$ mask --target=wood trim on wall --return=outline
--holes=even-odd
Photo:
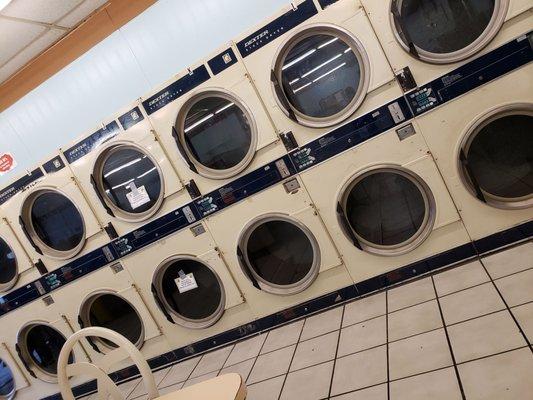
[[[32,60],[7,80],[0,84],[0,112],[2,112],[28,93],[75,60],[155,3],[156,0],[109,0],[109,2],[91,15],[82,23],[55,44]]]

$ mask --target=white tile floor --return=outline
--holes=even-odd
[[[527,400],[533,399],[533,352],[530,346],[533,339],[533,242],[521,246],[373,295],[284,326],[241,342],[180,363],[155,374],[161,393],[166,393],[226,372],[238,372],[248,386],[248,400],[283,400],[287,399],[316,400]],[[146,398],[144,387],[136,381],[122,386],[129,400]]]

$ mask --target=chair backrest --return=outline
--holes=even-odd
[[[74,400],[74,396],[69,383],[69,378],[76,375],[90,376],[97,380],[98,393],[102,399],[110,397],[114,400],[123,400],[123,397],[115,383],[108,376],[109,368],[115,363],[129,357],[137,367],[141,375],[148,394],[148,399],[156,399],[159,395],[152,372],[147,362],[135,345],[123,336],[112,330],[100,327],[89,327],[78,331],[69,337],[63,346],[59,356],[58,365],[58,382],[63,400]],[[101,367],[87,362],[76,362],[69,364],[69,356],[75,344],[85,337],[94,337],[108,340],[118,346],[117,349],[112,350],[101,358]]]

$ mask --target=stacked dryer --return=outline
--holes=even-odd
[[[479,88],[469,92],[467,96],[455,98],[437,109],[425,111],[433,106],[431,100],[445,95],[471,77],[483,83],[492,74],[483,68],[493,65],[513,64],[513,53],[517,54],[532,44],[531,22],[533,15],[533,3],[529,0],[465,1],[417,1],[393,0],[388,9],[377,2],[362,0],[392,66],[397,73],[404,74],[407,66],[418,86],[433,80],[443,87],[442,93],[434,93],[430,87],[423,93],[416,91],[406,94],[415,104],[420,103],[416,98],[421,95],[429,100],[414,107],[414,114],[423,114],[416,119],[472,239],[476,240],[530,221],[533,191],[533,144],[531,139],[533,100],[532,64],[528,64]],[[453,70],[504,45],[518,47],[484,61],[479,65],[453,74]]]
[[[236,40],[238,53],[265,103],[278,130],[295,138],[291,146],[302,146],[331,129],[402,95],[401,91],[395,80],[394,75],[364,10],[359,0],[342,0],[335,2],[315,2],[306,0],[293,2],[267,22],[254,28]]]
[[[243,65],[239,60],[233,47],[225,45],[201,62],[186,69],[149,95],[144,97],[142,103],[170,158],[178,170],[193,198],[201,194],[205,194],[282,155],[284,150],[274,126]]]

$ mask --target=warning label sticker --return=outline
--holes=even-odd
[[[14,169],[17,165],[16,161],[11,153],[3,153],[1,154],[0,155],[0,176],[4,175],[5,174]]]

